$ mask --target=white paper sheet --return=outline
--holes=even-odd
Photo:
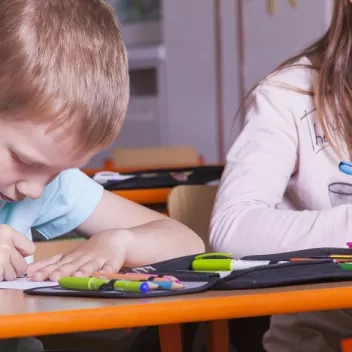
[[[27,278],[19,278],[13,281],[4,281],[0,282],[0,289],[15,289],[22,290],[39,287],[53,286],[57,286],[59,284],[56,282],[52,282],[48,281],[42,282],[36,282],[31,280]]]

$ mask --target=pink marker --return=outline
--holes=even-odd
[[[348,242],[346,243],[348,247],[352,249],[352,242]]]

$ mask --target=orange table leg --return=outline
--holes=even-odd
[[[182,342],[182,337],[181,328],[180,324],[174,324],[172,325],[163,325],[159,326],[159,333],[161,352],[181,352],[183,351]]]
[[[352,352],[352,338],[347,338],[342,341],[341,346],[342,352]]]
[[[230,348],[229,339],[229,333],[228,320],[219,320],[207,322],[206,339],[206,352],[229,352]]]

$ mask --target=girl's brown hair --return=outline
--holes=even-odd
[[[340,142],[346,142],[350,157],[352,158],[352,5],[349,0],[334,0],[332,19],[328,30],[321,38],[305,49],[299,54],[289,59],[280,65],[274,72],[277,72],[291,66],[295,66],[297,61],[303,57],[308,57],[311,62],[309,68],[315,71],[313,87],[312,91],[305,91],[291,87],[301,93],[312,95],[314,99],[316,109],[324,132],[335,152],[341,154],[338,147],[343,143]],[[338,139],[332,140],[331,136],[337,137]]]
[[[79,149],[95,149],[105,147],[113,141],[119,131],[125,115],[129,98],[128,61],[118,22],[111,7],[103,0],[0,0],[0,119],[36,121],[46,123],[52,128],[59,127],[63,136],[73,136]]]

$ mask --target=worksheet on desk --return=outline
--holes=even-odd
[[[28,278],[18,278],[18,279],[11,281],[4,281],[0,282],[0,289],[13,289],[24,290],[39,287],[46,287],[57,286],[59,282],[52,282],[48,281],[42,282],[35,282]]]

